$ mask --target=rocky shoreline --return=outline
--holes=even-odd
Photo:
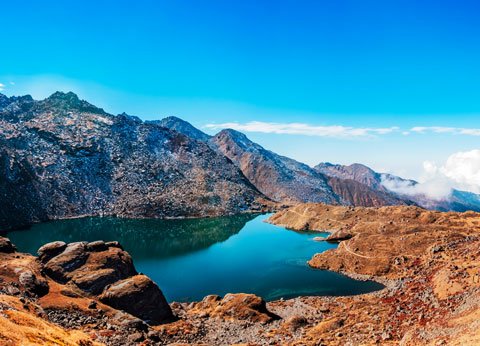
[[[372,344],[393,345],[471,345],[479,342],[478,330],[480,313],[480,277],[478,271],[480,260],[480,213],[445,213],[428,211],[415,207],[356,208],[314,204],[301,204],[279,212],[270,218],[269,222],[300,230],[329,231],[333,234],[351,234],[346,240],[341,240],[338,248],[315,255],[309,263],[314,268],[333,270],[357,279],[373,279],[385,285],[384,289],[372,293],[345,297],[304,297],[266,302],[262,298],[249,294],[228,294],[224,297],[208,296],[199,302],[167,304],[159,287],[148,278],[136,271],[131,258],[117,242],[50,243],[40,248],[38,257],[18,252],[6,238],[0,238],[0,342],[10,345],[20,345],[27,340],[32,344],[99,345],[342,345]]]
[[[335,271],[356,279],[374,280],[387,286],[384,290],[357,297],[341,297],[337,301],[347,302],[348,311],[344,310],[335,315],[357,315],[361,311],[372,316],[366,321],[355,320],[354,324],[321,334],[326,344],[371,344],[376,343],[398,345],[475,345],[480,343],[480,337],[477,333],[480,313],[480,273],[478,269],[480,262],[480,214],[473,212],[460,213],[428,211],[417,207],[408,206],[372,208],[331,206],[318,204],[302,204],[274,214],[268,221],[292,229],[331,232],[330,238],[340,238],[338,248],[315,255],[309,262],[310,267]],[[372,323],[372,328],[377,337],[363,335],[356,327],[366,322]],[[368,306],[362,306],[365,301],[369,301]],[[356,337],[350,334],[355,331]]]

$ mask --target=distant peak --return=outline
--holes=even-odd
[[[74,92],[70,91],[66,93],[61,91],[57,91],[51,95],[46,99],[49,100],[57,100],[72,101],[76,101],[76,102],[80,101],[78,97]]]
[[[333,167],[337,165],[329,162],[323,162],[319,163],[316,167]]]
[[[243,133],[233,129],[227,128],[228,129],[224,129],[219,132],[218,135],[227,135],[236,138],[248,139],[248,137],[244,134]]]
[[[364,169],[371,170],[371,168],[363,164],[359,163],[354,163],[349,166],[350,167],[356,169]]]
[[[179,122],[186,123],[188,122],[176,116],[168,116],[164,118],[160,121],[166,121],[164,122],[170,121],[174,121]]]
[[[188,122],[182,119],[175,116],[169,116],[164,118],[157,122],[159,125],[169,129],[183,134],[193,139],[203,141],[208,141],[210,138],[210,136],[200,130],[196,128]]]
[[[102,114],[107,114],[104,110],[95,106],[84,100],[80,100],[78,95],[71,91],[67,92],[57,91],[41,102],[44,106],[63,109],[65,110],[72,109],[78,110],[84,112],[88,112]]]
[[[253,142],[244,134],[236,130],[232,129],[224,129],[215,135],[215,138],[220,141],[227,140],[229,140],[244,148],[245,149],[250,148],[247,150],[251,150],[261,148],[259,145]]]

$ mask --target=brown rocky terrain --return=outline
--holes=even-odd
[[[148,278],[136,272],[130,257],[117,242],[71,243],[54,242],[41,247],[38,257],[16,252],[14,247],[5,237],[0,240],[0,342],[7,345],[43,344],[60,345],[365,345],[480,345],[479,325],[480,321],[480,214],[430,211],[411,206],[360,208],[311,204],[302,204],[279,212],[270,218],[270,222],[298,230],[329,231],[329,241],[340,241],[339,247],[314,256],[309,263],[314,268],[338,271],[358,279],[373,279],[383,283],[386,288],[375,293],[344,297],[305,297],[267,302],[251,294],[228,294],[224,297],[208,296],[199,302],[167,304],[159,288]]]
[[[472,212],[461,213],[429,211],[416,207],[353,208],[312,204],[304,204],[279,212],[270,218],[270,222],[294,229],[322,230],[332,232],[329,238],[340,241],[339,248],[315,255],[308,264],[315,268],[333,270],[358,278],[372,278],[386,284],[387,288],[379,293],[333,299],[323,305],[328,311],[328,319],[305,331],[304,344],[316,344],[320,339],[326,344],[371,344],[432,345],[480,345],[479,323],[480,309],[480,214]],[[310,298],[320,303],[325,298]]]
[[[328,178],[328,183],[332,190],[346,202],[354,206],[362,206],[377,207],[389,205],[410,205],[414,203],[402,199],[382,190],[376,190],[368,186],[367,185],[351,179],[345,179],[334,177],[333,176]]]

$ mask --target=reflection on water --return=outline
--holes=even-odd
[[[58,240],[62,240],[66,242],[103,240],[107,241],[114,240],[120,242],[136,261],[143,258],[166,258],[192,252],[206,248],[218,242],[224,241],[241,230],[249,220],[257,216],[248,214],[227,217],[175,220],[143,219],[125,219],[109,217],[101,218],[85,218],[56,221],[33,225],[30,230],[9,233],[8,236],[25,252],[35,254],[39,247],[46,243]]]
[[[57,240],[68,242],[78,241],[111,240],[118,240],[132,256],[137,270],[146,274],[159,284],[168,300],[198,300],[209,294],[222,294],[238,292],[255,293],[268,300],[305,295],[342,295],[364,293],[382,288],[381,284],[353,280],[336,273],[311,269],[305,262],[315,254],[337,246],[326,242],[316,242],[311,239],[319,234],[290,231],[262,222],[269,216],[239,215],[235,216],[203,219],[175,220],[140,220],[109,218],[91,218],[57,221],[34,225],[30,230],[10,232],[8,235],[21,251],[33,253],[43,244]]]

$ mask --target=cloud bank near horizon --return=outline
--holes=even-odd
[[[423,162],[423,175],[421,180],[417,185],[409,181],[401,180],[386,176],[382,176],[382,184],[388,189],[397,193],[413,196],[418,195],[423,195],[436,200],[441,200],[450,198],[453,189],[456,189],[470,192],[480,194],[480,149],[470,150],[472,151],[458,152],[450,155],[444,164],[438,166],[435,162],[427,161]]]
[[[287,122],[288,123],[256,121],[245,122],[247,123],[235,122],[229,122],[216,124],[214,123],[209,123],[203,126],[205,129],[219,130],[228,128],[240,131],[248,132],[311,136],[341,138],[375,137],[376,136],[397,133],[404,135],[416,134],[420,135],[427,134],[444,134],[474,136],[480,136],[480,128],[443,127],[441,126],[415,126],[408,129],[402,129],[398,126],[382,127],[357,127],[338,125],[319,126],[305,123]]]
[[[344,138],[355,137],[369,137],[377,135],[385,135],[399,130],[396,126],[384,128],[353,127],[337,125],[327,126],[316,126],[303,123],[282,123],[255,121],[244,123],[233,122],[217,124],[207,124],[203,127],[210,129],[218,130],[228,128],[240,131],[266,133],[297,135]]]
[[[410,129],[410,132],[421,134],[431,133],[442,134],[468,135],[473,136],[480,136],[480,128],[467,128],[449,127],[433,126],[431,127],[414,127]]]

